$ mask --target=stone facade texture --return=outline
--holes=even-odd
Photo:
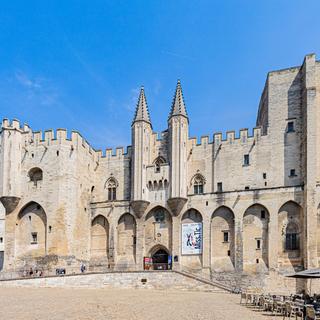
[[[270,72],[267,77],[259,106],[256,128],[251,132],[247,129],[214,134],[212,139],[203,135],[200,140],[189,136],[189,121],[180,82],[178,82],[168,120],[168,128],[159,135],[153,131],[144,89],[141,90],[132,127],[132,145],[127,148],[108,149],[104,152],[93,149],[77,131],[67,132],[63,129],[35,132],[27,125],[22,125],[19,121],[3,119],[0,138],[0,197],[5,210],[5,220],[0,219],[0,236],[4,232],[4,259],[4,271],[16,271],[33,265],[41,268],[74,267],[83,262],[91,269],[107,268],[111,270],[143,270],[143,257],[152,257],[160,248],[174,258],[172,269],[185,270],[221,280],[243,279],[269,287],[286,283],[285,274],[307,268],[319,267],[320,249],[320,161],[320,113],[320,64],[312,53],[306,56],[301,66]],[[183,255],[181,248],[181,223],[203,222],[203,247],[201,255]]]

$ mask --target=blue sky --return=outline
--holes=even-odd
[[[131,124],[140,86],[144,85],[154,130],[159,132],[167,128],[167,120],[177,79],[181,79],[185,99],[190,119],[190,136],[211,135],[215,132],[254,127],[259,100],[268,71],[284,68],[301,64],[305,54],[313,52],[320,54],[320,1],[271,0],[265,1],[228,0],[222,1],[193,1],[189,0],[161,1],[96,1],[13,1],[1,2],[0,20],[0,118],[16,118],[31,125],[34,130],[57,128],[75,129],[85,137],[93,147],[100,149],[131,144]]]

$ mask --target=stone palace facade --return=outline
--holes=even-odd
[[[246,128],[237,133],[229,131],[224,135],[217,133],[212,138],[203,135],[199,141],[188,134],[189,120],[179,80],[178,81],[168,121],[168,128],[159,135],[153,131],[144,89],[141,90],[132,126],[132,145],[125,150],[121,148],[104,152],[93,149],[77,131],[68,133],[63,129],[35,132],[27,125],[22,125],[16,120],[3,120],[0,138],[0,194],[3,208],[0,212],[0,247],[3,271],[17,271],[31,266],[40,268],[77,267],[83,262],[92,270],[141,270],[152,262],[160,268],[170,268],[205,274],[215,279],[240,276],[247,279],[263,279],[263,283],[275,285],[284,280],[283,274],[307,268],[319,267],[320,249],[320,160],[320,91],[320,63],[313,54],[306,56],[301,66],[270,72],[267,77],[259,106],[256,126],[251,134]],[[190,227],[188,233],[183,233],[183,226]],[[196,229],[199,236],[189,237]]]

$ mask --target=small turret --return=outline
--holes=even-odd
[[[152,127],[147,103],[144,91],[144,87],[142,85],[140,92],[138,101],[135,113],[134,120],[133,119],[132,125],[137,122],[142,121],[149,123],[151,126]]]
[[[169,116],[169,121],[172,116],[183,116],[187,118],[188,120],[188,115],[186,109],[184,100],[183,95],[180,79],[179,81],[178,79],[177,83],[174,97],[171,109]]]

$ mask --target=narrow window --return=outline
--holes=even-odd
[[[38,241],[37,232],[32,232],[31,234],[32,238],[32,242],[31,243],[33,244],[37,244]]]
[[[290,177],[292,177],[296,176],[295,169],[291,169],[290,172]]]
[[[223,190],[222,182],[218,182],[217,185],[217,192],[222,192]]]
[[[0,243],[3,243],[3,237],[0,237]]]
[[[261,239],[256,239],[256,249],[259,250],[261,249]]]
[[[287,131],[288,133],[296,131],[294,129],[294,123],[295,122],[291,121],[289,123],[288,121],[287,127]]]
[[[249,158],[249,154],[245,154],[244,156],[244,160],[243,164],[244,166],[248,166],[250,163]]]
[[[265,210],[262,210],[261,213],[261,219],[265,219],[266,217],[266,215]]]
[[[228,250],[227,253],[228,256],[232,255],[231,254],[230,250]]]
[[[267,176],[266,173],[263,173],[263,179],[266,179]]]
[[[256,263],[259,264],[259,259],[256,259]]]
[[[229,242],[229,232],[228,231],[224,231],[223,234],[223,242]]]

